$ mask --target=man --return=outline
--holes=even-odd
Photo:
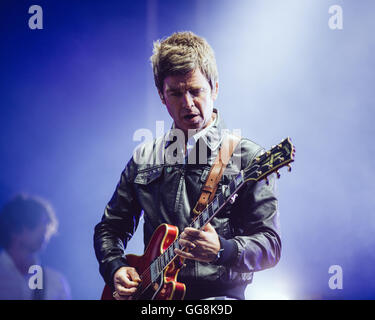
[[[218,75],[214,53],[206,40],[190,32],[180,32],[154,44],[154,51],[151,58],[155,82],[161,101],[166,107],[173,120],[172,130],[162,137],[139,147],[125,168],[112,198],[106,207],[102,220],[95,228],[94,245],[101,273],[107,284],[113,288],[115,299],[131,299],[141,280],[136,269],[128,265],[124,255],[126,245],[137,227],[142,209],[144,213],[144,241],[146,246],[158,225],[165,223],[178,226],[181,233],[180,246],[188,248],[188,252],[175,249],[175,253],[184,258],[186,264],[178,274],[178,280],[186,285],[185,299],[203,299],[220,298],[243,299],[245,288],[252,280],[253,272],[274,266],[280,258],[281,244],[278,228],[277,200],[274,193],[274,177],[270,178],[269,186],[262,182],[250,187],[244,187],[235,203],[218,214],[203,231],[187,227],[194,218],[192,210],[200,195],[203,184],[219,150],[226,132],[218,111],[213,107],[218,94]],[[220,182],[218,190],[229,183],[234,174],[247,167],[262,151],[261,147],[247,139],[242,139],[237,146]]]
[[[54,270],[40,264],[39,255],[42,249],[46,246],[49,239],[57,230],[57,220],[54,212],[48,203],[39,198],[23,195],[19,195],[5,204],[0,214],[0,246],[3,250],[0,253],[0,299],[15,300],[63,300],[70,298],[70,289],[68,283],[62,275]]]

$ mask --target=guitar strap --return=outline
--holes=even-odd
[[[229,161],[235,148],[240,141],[240,138],[232,135],[228,134],[224,136],[223,141],[220,148],[215,160],[208,174],[205,184],[202,188],[201,194],[193,210],[194,214],[196,215],[200,214],[213,199],[217,190],[218,184]]]

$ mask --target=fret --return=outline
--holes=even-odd
[[[234,181],[231,181],[231,183],[229,185],[230,194],[233,194],[235,192],[236,188]]]
[[[170,260],[170,252],[169,248],[171,247],[168,247],[165,251],[164,254],[165,256],[166,266]]]
[[[163,259],[163,255],[160,255],[159,257],[161,270],[163,270],[165,266],[164,263]]]
[[[179,240],[175,240],[173,244],[174,249],[181,249],[179,244],[178,241]]]
[[[160,258],[157,260],[159,260],[160,270],[163,270],[164,268],[162,257],[162,255],[158,257]]]
[[[172,243],[171,247],[170,245],[168,249],[169,255],[169,261],[171,261],[174,256],[174,248]]]
[[[160,273],[162,269],[161,267],[160,260],[158,257],[154,262],[155,264],[155,268],[158,273]]]
[[[157,261],[156,259],[153,263],[152,262],[150,266],[151,280],[153,282],[155,282],[158,276],[161,271],[162,270],[158,270],[157,264],[156,261]]]
[[[241,184],[243,183],[243,178],[242,173],[239,173],[234,180],[236,187],[236,188]]]
[[[165,254],[162,254],[163,270],[164,268],[167,264],[167,258]]]
[[[226,201],[227,197],[228,199],[230,195],[230,191],[228,186],[225,186],[225,189],[223,193],[223,196]]]
[[[195,219],[193,222],[193,228],[197,229],[201,228],[200,227],[199,219]]]
[[[204,221],[203,216],[201,213],[198,217],[199,222],[200,226],[200,228],[204,225]]]
[[[169,261],[169,258],[167,250],[164,252],[164,260],[165,266],[168,265]]]
[[[216,196],[212,203],[212,208],[214,212],[215,213],[218,208],[218,200]]]
[[[210,203],[207,208],[207,212],[210,219],[213,215],[214,215],[214,213],[212,209],[212,205]]]
[[[218,198],[219,206],[220,208],[224,203],[225,201],[223,195],[221,193],[216,197]]]
[[[202,213],[201,215],[203,219],[203,224],[207,222],[209,218],[208,208],[206,208]]]

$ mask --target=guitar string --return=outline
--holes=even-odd
[[[241,188],[245,180],[242,175],[243,180],[239,183],[238,188],[225,199],[225,195],[223,193],[219,193],[211,203],[191,222],[189,226],[193,226],[198,219],[200,223],[204,222],[204,218],[202,222],[200,217],[203,217],[203,212],[208,211],[213,208],[213,204],[217,201],[217,205],[219,205],[216,212],[213,210],[212,215],[208,213],[209,217],[208,221],[214,216],[215,216],[220,209],[227,203],[232,195],[236,193],[239,188]],[[140,293],[136,295],[141,295],[151,284],[151,274],[150,270],[151,264],[142,274],[143,283],[146,283],[146,288],[143,290],[144,285],[142,284],[140,288],[136,292]],[[266,153],[263,153],[259,158],[259,160],[252,164],[248,167],[244,169],[250,175],[259,167],[261,162],[267,157]],[[175,246],[174,243],[178,242],[181,236],[177,236],[179,237],[169,245],[159,257],[151,263],[155,263],[156,260],[159,266],[163,265],[160,263],[161,259],[165,259],[166,253],[172,245]],[[161,271],[158,271],[159,274],[163,272],[168,265],[178,256],[175,255],[171,258],[167,257],[167,261],[170,260],[162,269]],[[229,184],[229,191],[233,186],[235,189],[235,182],[239,176],[236,176]],[[222,199],[224,202],[220,207],[220,197],[224,198]]]
[[[238,188],[233,191],[226,199],[224,194],[223,196],[223,192],[219,193],[211,203],[207,205],[207,207],[191,222],[189,226],[192,227],[196,221],[202,216],[204,211],[209,211],[209,209],[213,209],[213,205],[216,200],[218,207],[215,213],[214,209],[211,216],[208,212],[209,217],[208,221],[214,216],[215,216],[220,209],[225,205],[226,205],[232,195],[236,193],[238,189],[242,186],[243,180],[238,184]],[[158,265],[162,265],[158,262],[165,256],[165,252],[170,249],[169,248],[180,240],[180,234],[177,239],[176,239],[165,249],[163,253],[152,262],[144,271],[141,276],[142,282],[140,283],[142,284],[136,292],[140,292],[140,296],[151,284],[151,271],[150,273],[151,264],[156,262]],[[235,182],[238,177],[242,177],[241,173],[235,177],[228,185],[229,189],[232,187],[236,188]],[[163,270],[158,271],[159,274],[163,272],[166,268],[178,255],[174,255],[166,265],[161,269]],[[223,203],[220,207],[219,197],[223,198]],[[146,283],[147,286],[143,289],[144,285],[142,283]]]
[[[151,274],[150,269],[151,265],[142,273],[141,277],[142,281],[141,283],[145,283],[145,285],[142,285],[139,289],[139,290],[142,294],[151,284],[151,279],[150,280]],[[156,263],[157,265],[161,265],[159,262],[162,258],[160,257],[165,256],[165,252],[172,246],[176,247],[174,243],[178,243],[180,236],[178,236],[165,250],[158,258],[151,263],[155,263],[156,260],[157,262]],[[174,255],[162,270],[158,272],[159,274],[178,256]],[[192,221],[189,226],[193,226],[194,222],[202,215],[200,215]],[[211,203],[206,207],[212,207]],[[142,288],[146,285],[148,285],[144,288]],[[184,249],[183,247],[182,250]]]
[[[210,217],[211,218],[216,215],[218,211],[220,211],[223,206],[226,205],[230,198],[241,188],[245,181],[244,177],[242,176],[243,180],[239,183],[238,188],[225,199],[223,192],[219,193],[211,203],[191,222],[189,226],[193,226],[198,219],[200,223],[204,223],[204,218],[202,222],[200,217],[203,217],[203,212],[212,209],[214,203],[217,199],[217,205],[219,205],[216,211],[217,212],[213,211],[211,217],[209,213],[208,214],[209,217],[206,222],[210,221]],[[142,280],[141,285],[134,295],[140,296],[151,284],[151,276],[150,268],[152,263],[155,263],[155,261],[159,261],[156,263],[161,266],[160,260],[163,259],[165,260],[166,253],[172,245],[175,246],[174,243],[179,242],[180,236],[177,237],[164,251],[160,256],[155,259],[141,275]],[[257,169],[264,160],[264,158],[268,158],[266,151],[258,157],[258,162],[250,164],[247,168],[246,167],[243,171],[248,173],[251,172],[250,175]],[[166,260],[170,260],[158,273],[162,273],[167,267],[177,256],[176,254],[171,258],[168,256]],[[236,188],[235,183],[239,176],[237,175],[228,185],[230,191],[231,185],[234,184],[234,188]],[[220,207],[219,197],[224,197],[224,202]],[[145,281],[147,285],[143,291],[142,287]],[[150,283],[147,284],[148,280]]]

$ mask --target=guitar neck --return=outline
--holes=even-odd
[[[218,214],[242,187],[245,183],[244,178],[242,170],[229,184],[225,189],[217,194],[212,202],[198,215],[196,217],[189,226],[193,228],[201,230]],[[156,279],[165,269],[176,257],[176,255],[173,250],[177,249],[183,250],[186,249],[179,244],[180,236],[156,259],[150,266],[151,270],[151,280]]]
[[[280,178],[278,170],[285,166],[289,167],[288,171],[291,171],[290,163],[294,161],[295,153],[295,149],[289,137],[278,144],[274,146],[268,151],[263,153],[252,162],[250,166],[241,171],[234,179],[217,194],[212,202],[198,215],[195,218],[189,226],[199,230],[203,229],[226,205],[229,202],[233,203],[237,193],[245,184],[252,183],[265,179],[268,185],[267,177],[275,171]],[[177,256],[174,252],[175,248],[182,250],[186,249],[179,244],[180,235],[165,251],[150,264],[145,281],[142,285],[140,292],[152,284],[151,283],[156,282],[160,275]]]

